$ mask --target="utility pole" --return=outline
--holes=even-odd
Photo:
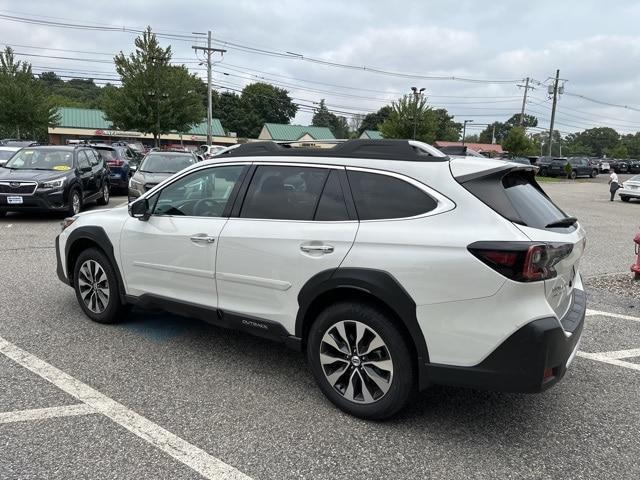
[[[534,89],[534,87],[530,87],[529,84],[530,79],[531,78],[527,77],[525,83],[525,85],[516,85],[519,87],[524,88],[523,103],[522,101],[521,115],[519,121],[519,126],[522,126],[524,118],[525,106],[527,98],[527,94],[529,89]]]
[[[549,138],[549,142],[548,155],[552,157],[552,147],[553,133],[557,100],[558,91],[559,75],[559,69],[557,69],[555,78],[553,86],[553,100],[551,118],[550,123]]]
[[[212,41],[212,33],[210,29],[207,34],[207,47],[195,46],[191,46],[195,51],[202,50],[206,53],[207,57],[206,65],[207,63],[207,145],[212,145],[212,54],[218,52],[223,55],[227,50],[214,48],[211,47]]]
[[[474,121],[472,120],[464,120],[463,125],[462,145],[463,146],[465,145],[466,129],[466,127],[467,123],[471,123]]]
[[[413,140],[417,139],[416,138],[417,122],[418,104],[418,100],[422,97],[422,92],[426,89],[421,87],[418,91],[417,87],[411,87],[412,93],[413,91],[414,101],[414,115],[413,136]]]
[[[492,129],[492,139],[491,143],[494,144],[496,143],[495,130],[496,123],[494,121]]]

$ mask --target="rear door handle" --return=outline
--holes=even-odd
[[[197,234],[192,236],[191,235],[190,240],[194,243],[201,243],[210,244],[215,242],[216,238],[217,237],[210,236],[206,234]]]
[[[334,251],[334,247],[330,245],[302,245],[301,247],[300,245],[300,250],[306,253],[316,252],[319,253],[326,254],[331,253]]]

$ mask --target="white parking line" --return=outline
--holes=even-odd
[[[628,362],[623,361],[616,358],[612,358],[606,354],[611,353],[615,353],[617,352],[590,353],[579,351],[577,354],[577,356],[605,363],[622,367],[633,370],[640,371],[640,364],[636,364]]]
[[[95,409],[85,403],[72,405],[53,407],[5,412],[0,412],[0,424],[28,421],[70,416],[75,416],[92,414],[96,413]]]
[[[206,478],[212,480],[250,480],[252,479],[236,469],[170,432],[112,399],[35,356],[0,337],[0,352],[18,364],[29,370],[55,385],[60,389],[91,407],[95,412],[103,414],[113,421],[197,472]]]
[[[640,317],[631,316],[627,315],[620,314],[608,312],[593,310],[588,309],[586,312],[586,316],[603,316],[633,321],[640,322]]]

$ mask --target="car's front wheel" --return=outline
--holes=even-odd
[[[77,214],[80,213],[82,206],[82,201],[81,197],[80,192],[76,187],[70,193],[69,198],[68,213],[69,217]]]
[[[594,170],[591,171],[590,178],[594,178],[598,175],[598,171],[594,169]]]
[[[330,306],[320,314],[312,326],[308,337],[307,354],[314,376],[320,388],[330,401],[346,412],[358,417],[370,419],[385,419],[397,413],[406,403],[415,391],[415,370],[407,341],[388,315],[375,307],[361,303],[344,302]]]
[[[630,197],[626,196],[622,196],[622,194],[620,197],[623,202],[628,202],[630,201]]]
[[[77,299],[84,313],[93,321],[106,324],[115,323],[122,320],[126,315],[126,309],[120,300],[117,276],[112,265],[103,252],[95,248],[89,248],[81,253],[78,257],[75,264],[73,281]]]

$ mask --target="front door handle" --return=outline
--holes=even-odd
[[[326,254],[334,252],[334,247],[330,245],[300,245],[300,250],[306,253],[319,253]]]
[[[191,235],[190,240],[195,243],[203,243],[210,244],[215,242],[216,238],[212,236],[210,236],[206,234],[198,234],[193,236],[192,237]]]

